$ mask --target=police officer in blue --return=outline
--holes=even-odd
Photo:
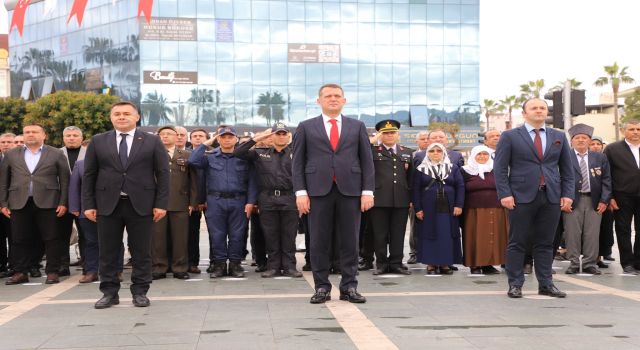
[[[229,261],[228,274],[233,277],[244,277],[244,271],[240,263],[243,257],[246,227],[253,208],[256,203],[258,190],[256,174],[251,163],[234,156],[233,153],[238,140],[234,127],[226,126],[218,128],[217,137],[205,141],[190,155],[189,162],[193,167],[205,170],[205,174],[207,194],[207,209],[205,216],[210,237],[213,244],[213,260],[214,266],[210,278],[217,278],[227,274],[227,260]],[[219,147],[215,148],[210,152],[206,152],[206,146],[212,145],[215,139],[219,143]]]

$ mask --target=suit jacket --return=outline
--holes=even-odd
[[[500,199],[513,196],[516,203],[530,203],[536,198],[541,174],[544,174],[547,199],[553,203],[559,203],[561,197],[575,198],[575,179],[571,160],[572,152],[565,134],[552,128],[546,128],[546,144],[543,159],[539,159],[531,137],[524,125],[517,128],[506,131],[502,134],[496,150],[496,155],[494,161],[494,170],[498,195]]]
[[[592,204],[594,209],[596,209],[599,203],[609,204],[611,196],[611,175],[608,161],[605,155],[601,153],[597,153],[589,151],[587,156],[588,162],[589,180]],[[580,192],[583,180],[578,159],[573,150],[571,153],[575,179],[575,199],[572,205],[572,209],[576,208],[581,197]]]
[[[607,157],[608,161],[610,165],[612,181],[613,193],[619,192],[636,196],[640,196],[640,174],[640,170],[630,149],[625,140],[622,140],[617,142],[612,143],[605,148],[604,153]]]
[[[293,183],[294,191],[306,190],[309,196],[323,196],[329,193],[333,184],[332,179],[335,173],[337,187],[341,194],[348,196],[360,196],[363,190],[374,191],[374,168],[370,144],[364,123],[360,121],[342,116],[342,126],[338,145],[336,151],[332,150],[325,128],[322,115],[306,120],[300,123],[296,130],[293,140]]]
[[[169,197],[167,211],[188,211],[188,206],[197,206],[198,189],[197,184],[197,174],[196,169],[191,169],[188,165],[188,159],[191,153],[189,150],[180,150],[176,149],[169,163],[170,176]]]
[[[12,210],[22,209],[26,204],[29,198],[29,182],[33,183],[32,192],[33,201],[38,208],[49,209],[67,205],[70,172],[67,160],[59,149],[43,144],[42,153],[33,173],[30,172],[24,159],[26,147],[16,147],[6,152],[0,168],[0,207],[7,207]]]
[[[410,189],[414,167],[412,156],[413,150],[396,144],[396,153],[392,156],[383,145],[372,145],[372,149],[375,171],[375,207],[398,208],[408,208],[411,200],[411,194]]]
[[[118,153],[118,146],[116,142],[116,131],[111,131],[94,136],[86,152],[82,191],[82,204],[85,210],[97,209],[99,215],[110,215],[116,207],[119,201],[121,193],[124,188],[137,214],[141,216],[152,215],[152,208],[167,209],[169,193],[169,161],[167,152],[158,136],[143,132],[136,128],[126,168],[122,166]]]
[[[84,211],[81,204],[82,189],[82,179],[84,172],[84,160],[80,160],[75,163],[73,170],[71,174],[69,188],[69,195],[68,200],[69,204],[68,213],[78,212],[80,213],[79,218],[86,218]]]
[[[86,148],[85,146],[81,146],[80,149],[76,162],[84,159],[84,158],[86,154]],[[68,163],[68,154],[67,149],[66,147],[62,147],[59,149],[63,151],[62,152],[67,160],[67,163],[69,166],[70,173],[73,170]]]

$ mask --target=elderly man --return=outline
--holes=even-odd
[[[501,132],[497,130],[493,129],[486,131],[484,137],[484,141],[483,143],[488,147],[495,152],[497,146],[500,138]]]
[[[11,274],[9,270],[9,250],[11,233],[10,229],[10,220],[0,214],[0,278],[4,278]],[[4,158],[4,154],[10,149],[15,147],[14,139],[16,135],[12,133],[5,133],[0,136],[0,162]]]

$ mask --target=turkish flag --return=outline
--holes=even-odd
[[[72,6],[70,14],[68,18],[67,23],[68,24],[73,16],[75,15],[78,23],[78,26],[81,26],[86,6],[88,2],[88,0],[75,0]]]
[[[17,29],[21,37],[23,34],[24,19],[26,12],[27,8],[29,5],[31,0],[19,0],[14,9],[11,22],[10,29],[10,33],[15,25]]]
[[[138,17],[140,17],[141,13],[144,13],[147,23],[150,23],[152,10],[153,6],[153,0],[140,0],[139,2],[138,13]]]

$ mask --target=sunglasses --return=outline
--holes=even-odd
[[[439,149],[432,149],[427,152],[429,153],[443,153],[443,151]]]

